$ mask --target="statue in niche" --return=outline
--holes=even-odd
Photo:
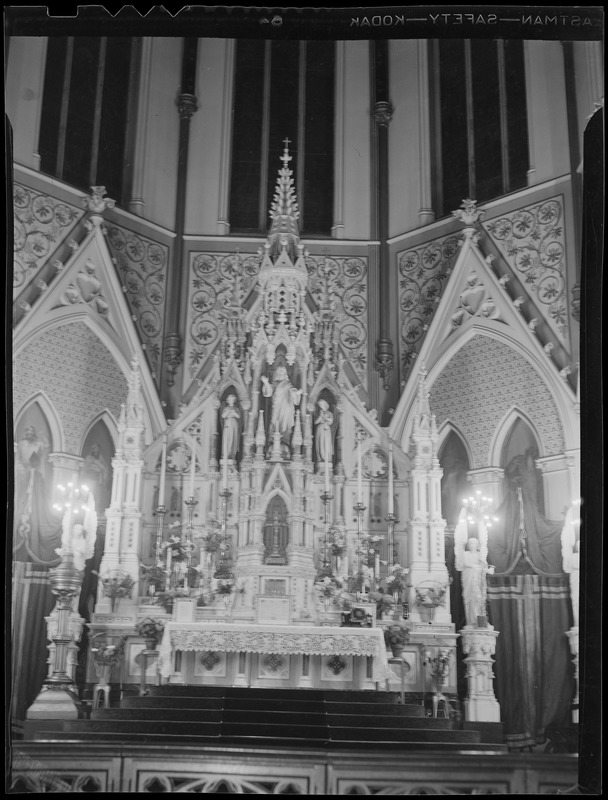
[[[266,376],[262,376],[262,392],[265,398],[272,398],[271,432],[279,432],[283,443],[289,444],[295,421],[295,408],[300,404],[302,389],[296,389],[289,379],[286,368],[282,366],[278,366],[275,373],[273,384],[272,385]]]
[[[266,564],[284,565],[288,562],[285,553],[288,542],[288,537],[286,517],[287,513],[284,505],[280,498],[275,498],[267,508],[264,537],[266,552],[264,560]]]
[[[80,480],[81,484],[85,484],[91,491],[95,500],[95,507],[98,513],[103,513],[109,504],[109,482],[110,470],[106,460],[101,451],[101,446],[97,443],[93,443],[88,454],[85,458],[80,471]]]
[[[39,435],[34,425],[29,425],[24,428],[23,437],[17,444],[15,455],[14,544],[16,560],[53,566],[59,562],[55,552],[61,541],[61,522],[52,513],[49,508],[49,495],[46,483],[46,469],[49,446],[47,441]]]
[[[317,457],[318,460],[324,462],[331,462],[333,458],[333,439],[332,428],[334,420],[334,416],[330,409],[329,403],[324,398],[318,401],[319,412],[315,420],[316,429],[315,434],[315,442]]]
[[[229,394],[226,399],[225,404],[221,412],[221,417],[223,425],[223,449],[222,458],[234,460],[239,451],[240,427],[241,413],[237,404],[237,397],[233,394]]]
[[[171,493],[170,508],[169,506],[171,512],[178,512],[181,508],[181,489],[173,485]]]

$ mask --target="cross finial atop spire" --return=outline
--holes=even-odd
[[[288,166],[288,162],[292,160],[292,158],[289,154],[289,150],[288,146],[291,140],[287,137],[283,140],[285,147],[282,157],[281,155],[281,159],[286,167]]]

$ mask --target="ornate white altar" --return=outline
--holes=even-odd
[[[380,628],[351,628],[308,626],[287,627],[283,626],[222,623],[182,623],[170,622],[166,626],[159,650],[159,670],[162,677],[166,679],[176,678],[176,653],[198,652],[216,654],[215,659],[222,659],[227,654],[257,654],[274,657],[286,656],[293,657],[305,656],[317,661],[317,669],[312,665],[308,673],[300,671],[298,685],[307,685],[313,673],[323,666],[323,660],[334,664],[329,670],[337,677],[346,672],[349,666],[346,659],[354,659],[351,682],[359,688],[373,688],[369,683],[379,684],[382,690],[389,675],[389,666],[383,634]],[[354,688],[347,684],[339,688]],[[299,667],[302,659],[297,659]],[[314,682],[319,685],[319,678]]]

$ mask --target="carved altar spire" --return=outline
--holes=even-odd
[[[289,168],[289,163],[292,159],[288,149],[289,140],[287,137],[284,141],[285,146],[281,160],[284,164],[279,171],[270,213],[272,221],[268,238],[271,258],[277,258],[285,248],[291,260],[295,261],[298,255],[297,248],[299,241],[299,209],[294,189],[293,172]]]

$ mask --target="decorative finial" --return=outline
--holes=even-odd
[[[474,225],[479,220],[484,218],[485,214],[483,210],[476,208],[477,201],[470,199],[464,199],[461,204],[461,208],[452,212],[453,216],[468,226]]]
[[[95,214],[102,214],[107,208],[111,209],[115,207],[115,201],[104,196],[107,194],[105,186],[91,186],[91,195],[88,195],[82,198],[82,204],[84,208]]]

